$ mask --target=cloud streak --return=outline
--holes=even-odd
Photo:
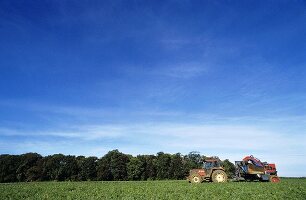
[[[53,143],[42,139],[37,141],[29,140],[12,142],[18,152],[22,152],[28,149],[39,150],[38,146],[44,146],[41,150],[49,152],[58,152],[60,149],[64,153],[68,151],[87,155],[94,154],[99,156],[114,148],[118,148],[122,151],[136,155],[146,153],[154,154],[159,151],[163,151],[173,153],[180,152],[185,154],[191,151],[196,150],[205,155],[217,155],[223,158],[230,158],[232,162],[239,159],[248,154],[252,154],[265,160],[278,163],[280,166],[280,171],[287,169],[294,164],[282,161],[286,157],[299,160],[305,158],[306,153],[303,147],[306,138],[305,134],[295,134],[295,137],[291,137],[287,134],[258,126],[236,125],[218,125],[165,123],[159,122],[160,123],[120,124],[96,125],[83,125],[70,127],[69,130],[55,131],[44,130],[35,132],[25,132],[19,130],[0,128],[0,136],[4,141],[6,137],[32,138],[30,137],[47,138],[56,137],[60,145],[52,145]],[[67,151],[62,145],[73,149],[76,148],[80,150]],[[2,143],[0,149],[4,150],[8,144]],[[106,143],[104,142],[110,139],[118,142]],[[298,175],[293,173],[288,173],[288,175]],[[304,170],[301,175],[306,175]],[[120,141],[126,141],[121,144]],[[146,146],[146,150],[142,149]]]
[[[208,68],[207,64],[203,62],[204,63],[196,62],[181,62],[183,63],[179,63],[176,65],[171,65],[167,66],[167,65],[155,71],[153,71],[153,74],[164,76],[172,78],[185,79],[189,79],[197,77],[207,73],[209,69]]]
[[[224,125],[218,124],[214,125],[200,124],[166,123],[160,122],[158,123],[124,124],[90,125],[69,126],[69,128],[64,128],[60,131],[53,130],[31,131],[18,130],[7,128],[1,128],[0,131],[2,136],[57,136],[67,138],[72,138],[84,140],[93,140],[109,138],[139,138],[140,140],[146,138],[152,138],[155,143],[152,145],[157,145],[161,147],[165,146],[171,146],[175,149],[184,149],[184,151],[190,151],[194,149],[219,149],[238,150],[259,151],[263,151],[268,148],[276,152],[281,150],[285,146],[289,148],[294,147],[300,150],[306,138],[305,134],[301,134],[297,137],[289,138],[287,133],[279,133],[274,130],[260,127],[244,125]]]

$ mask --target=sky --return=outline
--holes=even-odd
[[[115,149],[128,154],[154,154],[160,152],[189,154],[193,150],[207,156],[218,156],[222,159],[240,160],[247,155],[253,155],[264,161],[275,162],[280,176],[306,176],[306,2],[301,0],[275,1],[212,1],[182,0],[178,1],[134,0],[75,1],[55,0],[0,0],[0,154],[20,154],[28,152],[36,152],[45,155],[58,153],[101,157],[109,151]],[[297,165],[300,170],[293,170]]]

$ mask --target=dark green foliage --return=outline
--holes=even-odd
[[[141,156],[137,156],[130,159],[130,161],[127,166],[128,174],[128,180],[143,180],[145,179],[145,175],[146,165],[145,158],[144,160]]]
[[[235,165],[232,163],[227,159],[222,162],[222,163],[226,173],[227,173],[228,177],[233,177],[235,174]]]
[[[39,170],[32,167],[39,165],[38,164],[38,163],[42,158],[42,156],[36,153],[25,153],[27,154],[22,154],[20,157],[20,161],[19,166],[16,172],[18,181],[30,181],[34,178],[36,178],[32,176],[34,175],[33,172],[38,173],[39,175]]]
[[[110,157],[109,163],[110,163],[111,172],[113,177],[115,181],[127,180],[127,165],[129,161],[129,157],[126,155],[122,153],[117,150],[115,150],[110,152],[107,154],[111,154]]]
[[[63,167],[61,166],[65,165],[64,161],[64,157],[66,157],[62,154],[53,154],[55,155],[45,157],[44,159],[43,168],[43,180],[55,180],[62,181],[64,180]]]
[[[70,155],[56,154],[43,157],[36,153],[28,153],[20,155],[0,155],[0,182],[49,181],[65,181],[69,180],[74,181],[101,180],[105,181],[144,180],[184,179],[188,174],[190,169],[202,167],[202,156],[197,152],[191,152],[187,155],[175,154],[171,154],[160,152],[155,155],[139,155],[135,157],[123,153],[116,150],[112,150],[99,159],[96,157],[72,156]],[[231,176],[234,172],[233,164],[226,160],[223,162],[226,172]]]
[[[201,168],[202,164],[203,164],[203,160],[199,152],[195,151],[193,151],[189,153],[187,157],[187,158],[189,165],[190,168]]]
[[[113,180],[113,177],[110,166],[109,161],[107,158],[103,157],[98,161],[97,170],[97,180],[100,180],[109,181]]]
[[[160,180],[166,179],[170,179],[170,172],[171,156],[170,154],[166,154],[162,152],[158,152],[160,153],[157,153],[156,167],[157,171],[157,179]]]
[[[200,153],[195,151],[193,151],[188,154],[189,155],[182,156],[182,169],[183,177],[185,177],[189,175],[190,168],[191,169],[201,168],[203,164],[203,157],[201,157]]]
[[[156,156],[152,155],[147,155],[145,156],[146,168],[145,176],[144,180],[155,180],[157,176],[156,160]]]
[[[77,162],[75,158],[75,156],[70,156],[70,155],[68,156],[64,156],[62,160],[60,162],[60,166],[58,174],[58,179],[56,180],[77,180],[78,174],[78,169]]]
[[[126,155],[122,153],[117,150],[114,150],[109,152],[103,157],[102,157],[98,163],[98,167],[97,172],[98,176],[98,180],[118,180],[116,181],[123,180],[127,180],[127,164],[129,161],[129,157]]]
[[[16,155],[9,155],[5,154],[7,155],[0,155],[0,182],[14,182],[18,180],[17,178],[17,174],[16,172],[21,162],[21,157]]]
[[[79,156],[76,158],[77,160],[79,172],[78,175],[78,180],[84,181],[87,180],[96,180],[97,174],[97,166],[98,158],[96,157],[89,157],[87,158],[83,156]]]
[[[152,180],[156,179],[156,156],[152,155],[137,155],[139,156],[130,158],[130,162],[128,164],[128,179],[131,180]]]
[[[43,176],[42,172],[43,172],[42,162],[39,162],[37,165],[33,166],[27,170],[26,177],[27,177],[26,181],[37,181],[42,180]]]
[[[77,162],[75,158],[75,156],[69,156],[71,155],[66,156],[62,154],[54,154],[54,155],[43,158],[43,161],[42,180],[55,180],[59,181],[70,180],[77,180],[78,173],[78,169]]]
[[[180,153],[178,153],[171,156],[171,160],[169,172],[170,172],[170,179],[178,180],[180,179],[184,179],[185,175],[183,162],[183,158]]]

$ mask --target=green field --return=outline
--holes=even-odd
[[[183,199],[306,199],[306,179],[282,179],[282,182],[275,184],[271,183],[249,182],[233,182],[221,184],[212,183],[190,184],[185,181],[162,181],[108,182],[44,182],[22,183],[18,183],[0,184],[0,200],[9,199],[176,199],[174,200]]]

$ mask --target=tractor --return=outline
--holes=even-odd
[[[191,183],[200,183],[204,181],[209,182],[216,182],[218,183],[227,182],[227,178],[228,178],[223,167],[222,162],[218,157],[211,157],[204,160],[203,167],[199,169],[194,169],[190,170],[189,177],[188,175],[187,180]]]
[[[271,182],[275,183],[280,182],[280,178],[277,176],[276,165],[271,163],[263,162],[251,155],[252,156],[247,156],[241,161],[235,161],[235,176],[232,181],[256,181]],[[200,183],[205,181],[208,182],[213,182],[220,183],[227,182],[228,177],[222,164],[222,161],[217,157],[211,157],[204,160],[203,167],[199,169],[194,169],[190,170],[189,177],[188,175],[187,180],[191,183]]]
[[[275,183],[280,182],[280,178],[277,176],[276,165],[274,164],[270,164],[266,162],[262,162],[258,159],[251,155],[252,156],[247,156],[241,161],[235,161],[235,167],[236,169],[235,176],[234,180],[239,181],[262,181],[271,182]]]

